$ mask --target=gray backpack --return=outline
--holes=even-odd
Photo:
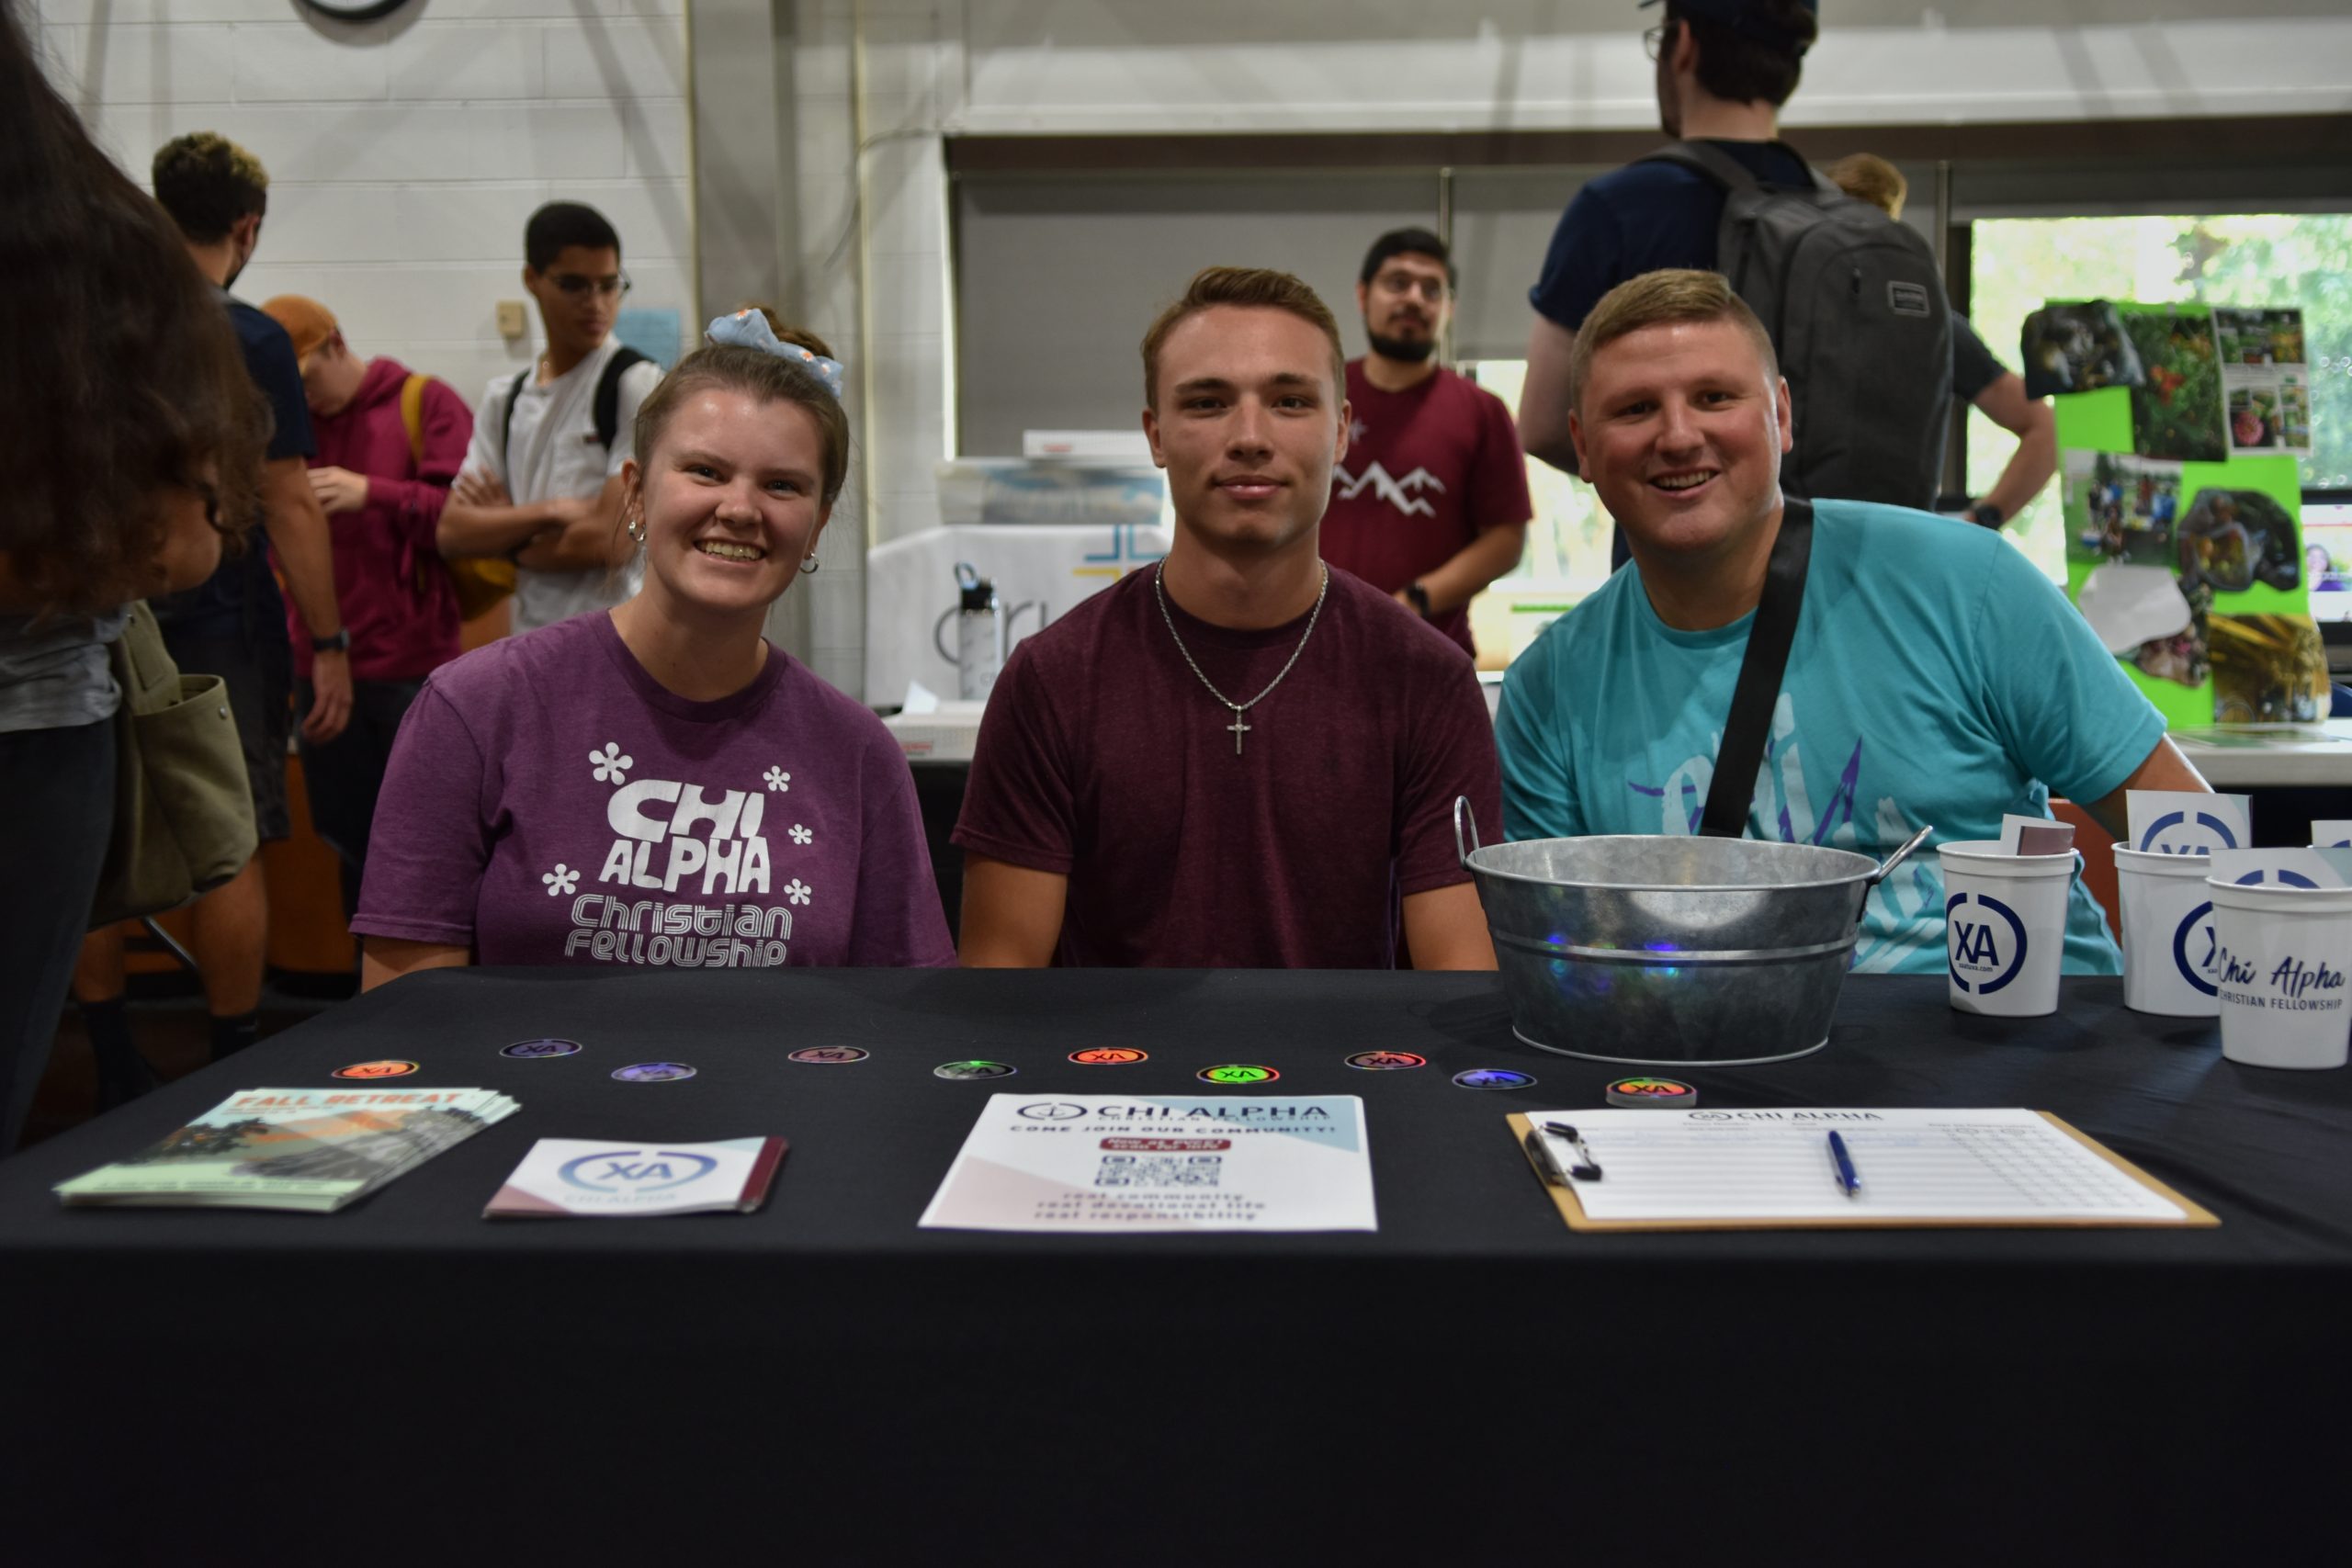
[[[1878,502],[1929,509],[1939,494],[1953,375],[1950,307],[1932,250],[1922,237],[1870,204],[1847,197],[1815,170],[1809,189],[1763,184],[1734,158],[1701,141],[1664,148],[1648,161],[1676,162],[1707,175],[1726,193],[1715,266],[1760,319],[1774,344],[1792,396],[1795,445],[1781,465],[1783,488],[1792,495]]]

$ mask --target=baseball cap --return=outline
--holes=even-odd
[[[1767,0],[1673,0],[1677,11],[1686,16],[1723,25],[1742,35],[1770,44],[1793,48],[1801,57],[1811,41],[1799,39],[1780,27]],[[1818,18],[1818,0],[1799,0],[1804,10]],[[1639,0],[1637,9],[1659,4],[1661,0]]]
[[[287,332],[298,359],[309,355],[338,330],[338,321],[323,305],[301,296],[282,295],[268,299],[259,308]]]

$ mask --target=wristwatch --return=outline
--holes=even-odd
[[[1996,530],[2003,526],[2005,519],[2001,511],[1997,506],[1988,502],[1979,502],[1971,508],[1968,514],[1973,521],[1985,527]]]
[[[314,653],[347,653],[350,646],[349,628],[345,627],[327,637],[312,637],[311,641]]]
[[[1422,619],[1428,619],[1431,614],[1431,603],[1427,590],[1421,582],[1414,581],[1406,585],[1404,592],[1412,608]]]

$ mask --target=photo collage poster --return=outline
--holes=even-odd
[[[2070,597],[2175,729],[2225,722],[2310,722],[2327,716],[2329,685],[2321,637],[2310,614],[2308,592],[2329,564],[2309,560],[2301,537],[2297,446],[2308,448],[2311,423],[2300,311],[2101,302],[2069,311],[2111,313],[2124,345],[2128,377],[2087,378],[2100,389],[2056,397]]]

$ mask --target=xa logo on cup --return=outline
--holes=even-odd
[[[1345,1058],[1345,1065],[1354,1068],[1375,1071],[1391,1070],[1408,1070],[1428,1066],[1427,1057],[1415,1054],[1396,1051],[1376,1050],[1355,1054]]]
[[[1951,895],[1947,903],[1948,965],[1951,982],[1962,991],[1983,996],[1996,992],[2014,981],[2026,961],[2028,941],[2021,919],[2006,904],[1984,894],[1967,892]]]
[[[1069,1102],[1037,1102],[1019,1108],[1015,1113],[1025,1119],[1047,1121],[1065,1121],[1081,1118],[1088,1114],[1084,1105]]]
[[[2212,906],[2210,899],[2194,907],[2177,927],[2172,943],[2172,953],[2177,971],[2188,984],[2205,996],[2217,996],[2217,987],[2212,979],[2217,962],[2217,941],[2212,918]],[[2200,954],[2192,963],[2191,952]]]
[[[2240,848],[2227,821],[2200,810],[2192,818],[2184,810],[2165,813],[2151,823],[2136,847],[2143,852],[2193,855]]]
[[[1196,1076],[1201,1081],[1223,1085],[1255,1085],[1273,1081],[1281,1076],[1278,1070],[1261,1066],[1235,1064],[1211,1066],[1201,1070]]]
[[[1069,1055],[1069,1061],[1080,1065],[1132,1065],[1148,1060],[1148,1053],[1138,1049],[1104,1047],[1081,1050]]]
[[[717,1159],[692,1152],[623,1148],[579,1156],[558,1168],[560,1179],[568,1184],[595,1192],[652,1192],[686,1184],[717,1168]]]
[[[940,1065],[933,1069],[934,1077],[957,1081],[993,1079],[1015,1075],[1017,1069],[1011,1065],[984,1060],[973,1059]]]
[[[2307,877],[2290,870],[2281,869],[2274,872],[2255,871],[2236,879],[2237,886],[2251,886],[2275,884],[2307,889],[2317,889],[2319,885]]]

